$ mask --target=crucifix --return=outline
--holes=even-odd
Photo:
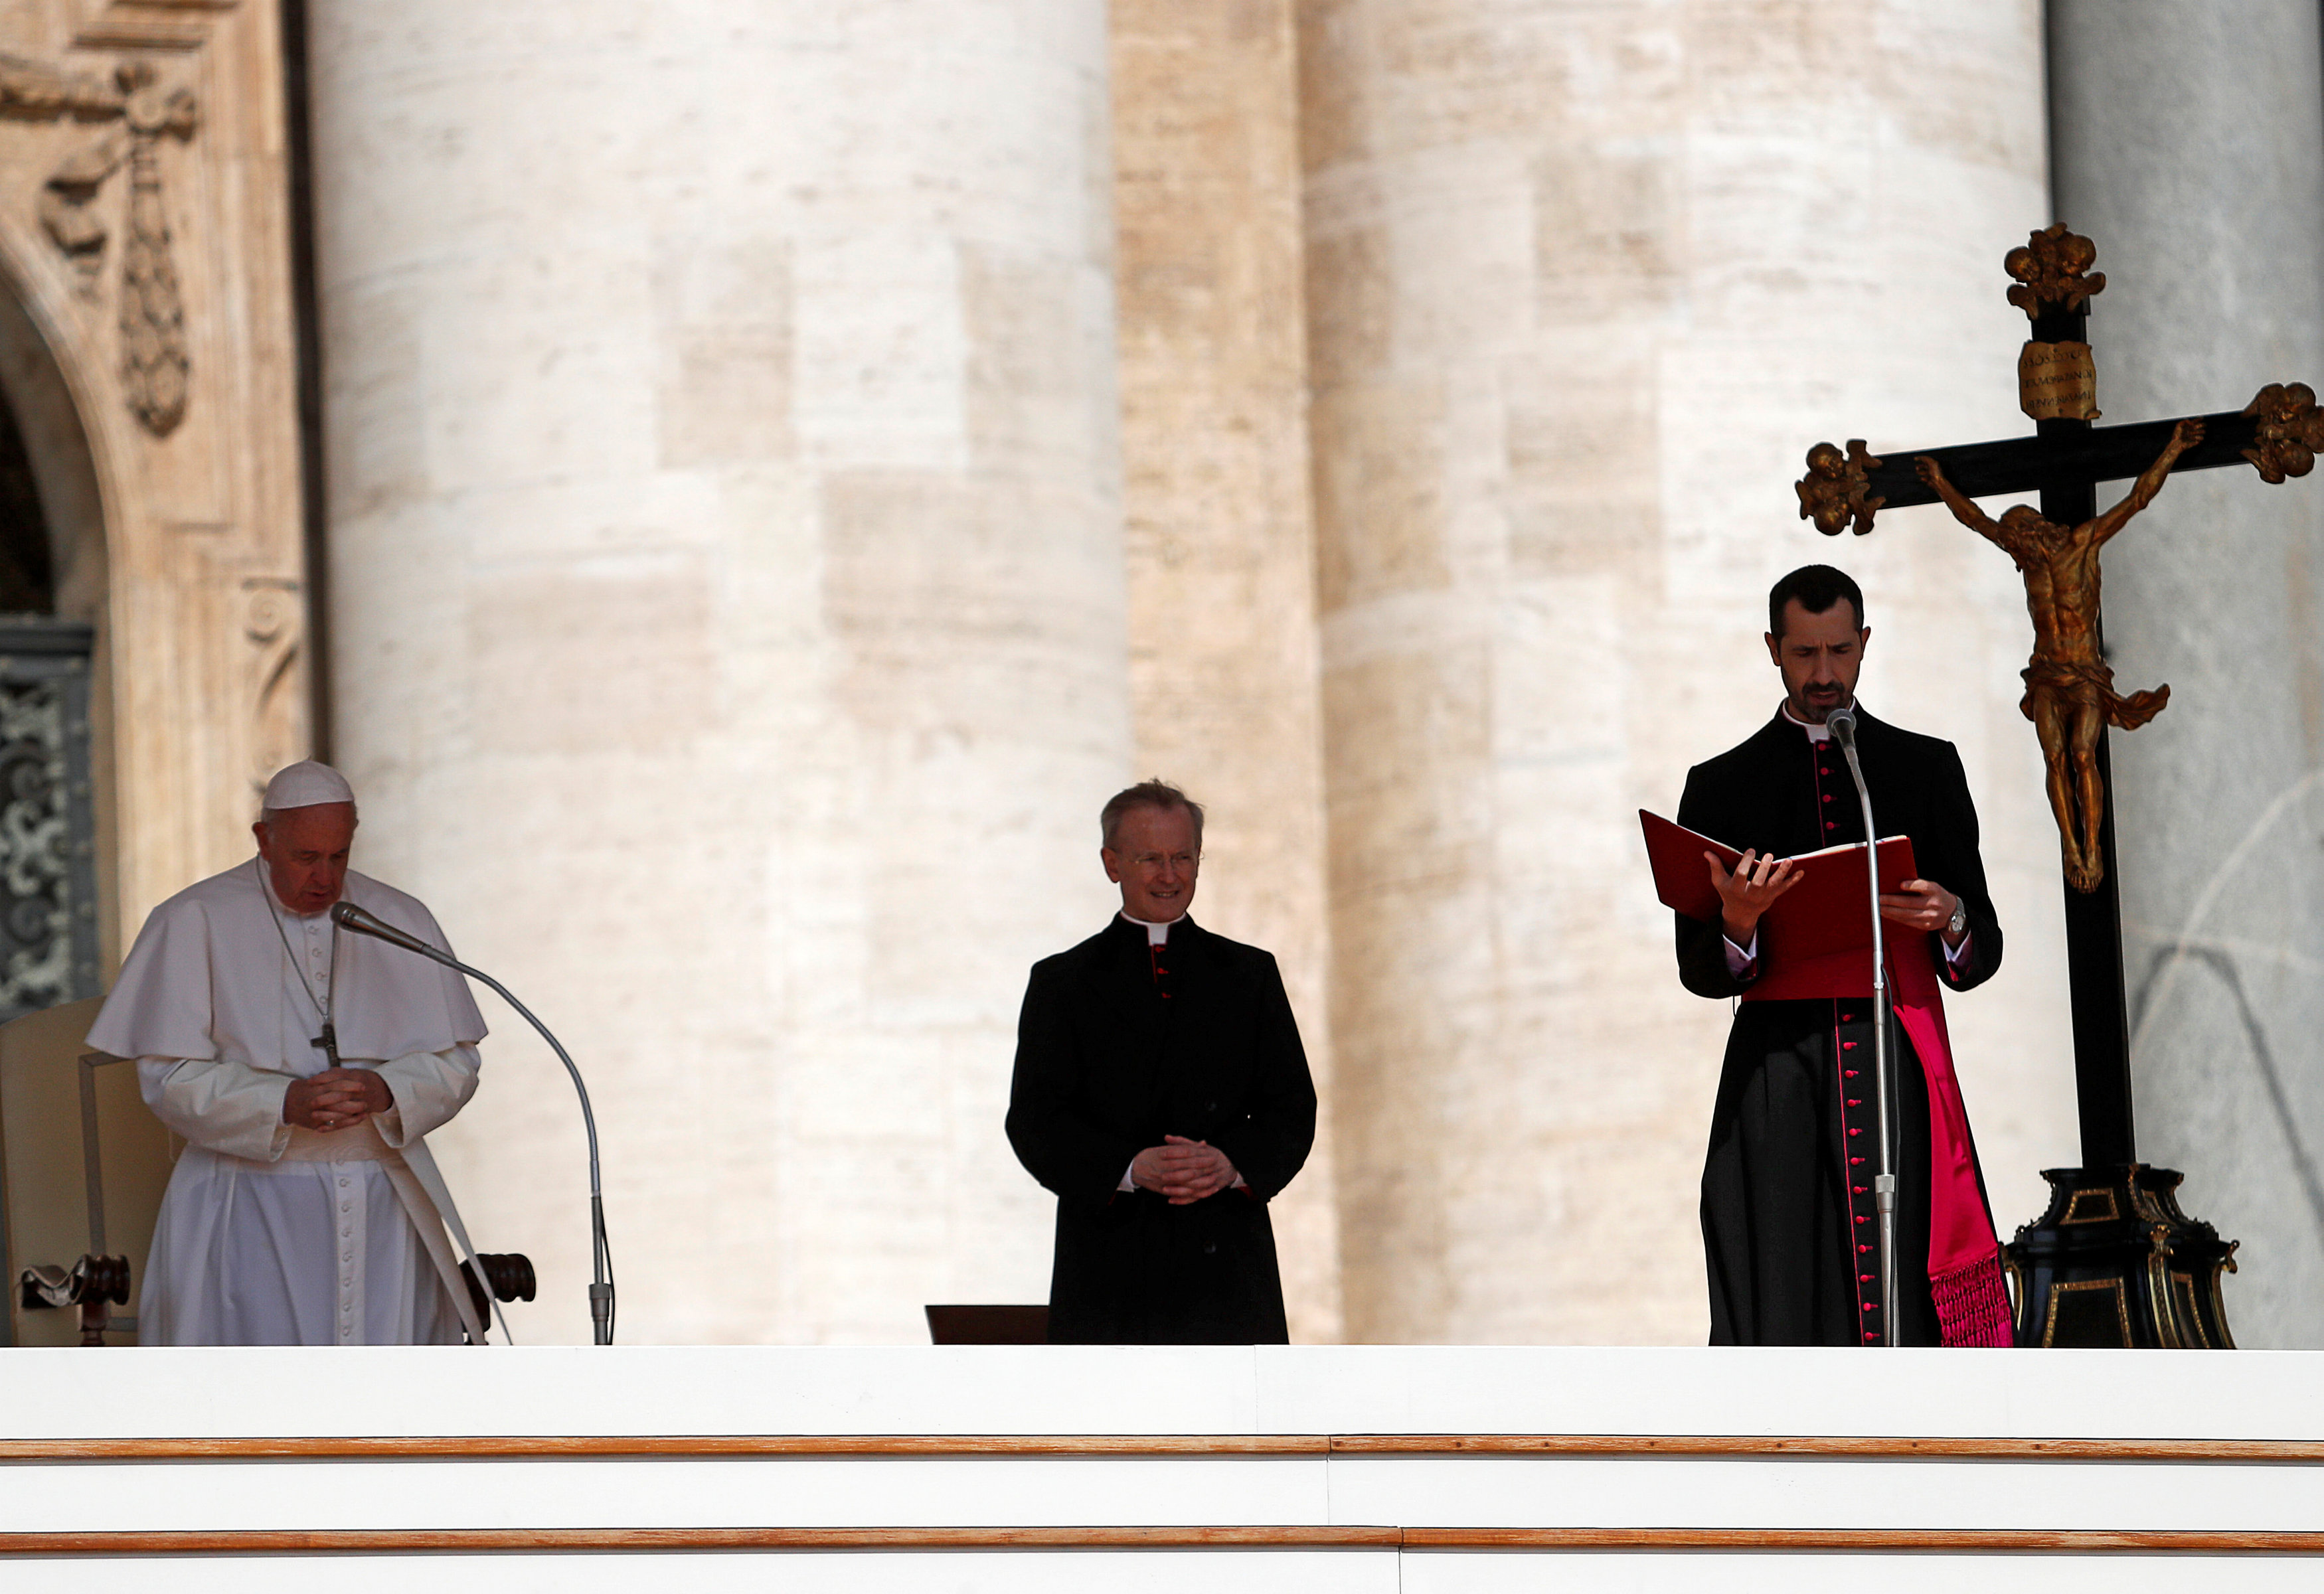
[[[2099,605],[2100,551],[2180,472],[2249,464],[2270,484],[2309,474],[2324,445],[2324,415],[2306,383],[2269,384],[2241,411],[2098,428],[2094,361],[2087,333],[2090,299],[2106,287],[2092,243],[2059,223],[2006,256],[2009,299],[2032,323],[2018,364],[2020,407],[2035,424],[2034,437],[1871,456],[1862,439],[1810,448],[1797,491],[1800,515],[1827,535],[1869,533],[1878,511],[1938,502],[2010,556],[2024,577],[2034,640],[2023,708],[2043,741],[2051,804],[2060,827],[2082,1168],[2043,1171],[2052,1188],[2051,1208],[2006,1248],[2017,1295],[2017,1342],[2042,1345],[2227,1346],[2218,1276],[2234,1268],[2233,1245],[2178,1209],[2179,1174],[2136,1162],[2107,729],[2135,730],[2165,707],[2169,687],[2119,695],[2103,655]],[[1972,500],[2038,492],[2039,509],[2020,504],[1992,520]],[[2135,484],[2121,501],[2099,513],[2098,484],[2119,479]]]

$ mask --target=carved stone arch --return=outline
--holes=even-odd
[[[0,389],[19,414],[51,530],[59,613],[92,622],[99,646],[92,727],[108,753],[113,878],[106,889],[107,970],[152,907],[188,883],[246,856],[257,790],[270,769],[309,751],[302,466],[281,12],[255,0],[60,0],[42,7],[0,8]]]
[[[86,421],[86,384],[74,381],[69,346],[43,318],[26,284],[14,227],[0,226],[0,387],[25,441],[49,532],[58,615],[94,623],[99,622],[106,586],[106,493],[98,461],[97,438]]]
[[[93,627],[86,733],[99,941],[106,966],[117,960],[120,935],[113,780],[114,673],[111,668],[106,497],[91,429],[84,421],[85,406],[56,333],[39,326],[15,229],[0,226],[0,391],[23,443],[48,536],[53,611],[58,619]]]

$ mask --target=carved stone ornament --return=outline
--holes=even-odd
[[[79,273],[84,293],[96,293],[110,229],[94,207],[106,180],[125,165],[130,172],[118,315],[122,338],[122,378],[128,406],[150,432],[160,438],[172,432],[186,412],[189,364],[180,295],[171,252],[156,149],[164,138],[189,139],[198,125],[198,102],[190,88],[162,87],[152,64],[139,60],[120,65],[111,80],[0,55],[0,115],[16,120],[107,124],[97,138],[68,156],[47,178],[39,198],[39,215],[51,239]]]
[[[2318,451],[2324,448],[2324,413],[2319,413],[2315,391],[2304,382],[2272,383],[2262,389],[2242,413],[2257,418],[2254,446],[2240,451],[2267,484],[2280,484],[2288,478],[2305,476],[2313,469]]]
[[[2004,268],[2015,282],[2007,291],[2008,301],[2035,319],[2049,310],[2079,310],[2107,285],[2104,273],[2087,273],[2097,254],[2091,239],[2071,233],[2062,222],[2030,234],[2028,244],[2013,249],[2005,256]]]
[[[1833,444],[1821,441],[1806,453],[1807,474],[1794,484],[1800,501],[1799,518],[1812,521],[1820,532],[1833,537],[1851,526],[1859,537],[1872,530],[1876,511],[1886,502],[1884,498],[1868,495],[1868,470],[1883,467],[1883,461],[1868,455],[1864,439],[1850,439],[1846,456]]]
[[[242,631],[249,650],[245,656],[245,697],[257,734],[251,770],[252,792],[261,792],[274,771],[302,756],[307,721],[295,687],[300,680],[293,671],[304,644],[304,603],[300,582],[287,576],[253,576],[243,578]]]

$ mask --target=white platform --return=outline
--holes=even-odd
[[[404,1586],[415,1569],[359,1535],[401,1532],[434,1585],[630,1589],[673,1574],[694,1587],[998,1589],[1425,1590],[1868,1587],[1932,1589],[2032,1572],[2050,1583],[2081,1559],[2167,1555],[2190,1585],[2227,1590],[2316,1588],[2324,1579],[2324,1361],[2313,1353],[2002,1352],[1296,1347],[1227,1350],[1011,1348],[14,1351],[0,1359],[6,1485],[0,1488],[0,1549],[12,1572],[152,1589],[159,1534],[278,1535],[198,1540],[199,1555],[164,1554],[174,1587]],[[252,1442],[350,1439],[401,1440],[358,1454]],[[765,1529],[749,1544],[696,1548],[708,1529]],[[613,1529],[663,1530],[661,1548],[614,1547]],[[2059,1533],[2182,1535],[2112,1547]],[[1111,1440],[1034,1448],[1007,1435]],[[522,1442],[493,1447],[425,1442],[477,1436]],[[702,1440],[635,1454],[651,1435]],[[2196,1442],[2243,1442],[2222,1456]]]

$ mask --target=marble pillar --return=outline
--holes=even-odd
[[[2238,467],[2179,478],[2107,552],[2105,612],[2110,659],[2125,688],[2170,683],[2170,708],[2145,729],[2113,739],[2139,1156],[2184,1172],[2183,1204],[2243,1243],[2240,1272],[2223,1285],[2228,1320],[2241,1344],[2279,1348],[2324,1345],[2324,484],[2312,478],[2272,487]],[[2053,0],[2049,31],[2057,214],[2096,241],[2108,287],[2091,305],[2100,407],[2116,422],[2240,408],[2267,382],[2324,381],[2324,95],[2317,6],[2292,0],[2189,6],[2157,0]]]
[[[1309,310],[1348,1335],[1368,1341],[1689,1341],[1706,1331],[1696,1185],[1728,1010],[1679,990],[1634,811],[1674,808],[1688,766],[1743,739],[1779,699],[1760,640],[1769,583],[1801,563],[1840,562],[1864,583],[1873,632],[1862,696],[1873,712],[1960,745],[1985,820],[1984,851],[2011,947],[2003,972],[1951,1009],[1963,1078],[2003,1231],[2040,1211],[2039,1167],[2075,1148],[2054,844],[2033,736],[2015,709],[2027,624],[2008,561],[1933,511],[1895,514],[1865,541],[1829,542],[1798,521],[1790,484],[1818,438],[1930,445],[2018,433],[2013,368],[2024,319],[2005,302],[2001,254],[2045,218],[2041,6],[2033,0],[1603,5],[1576,0],[1307,0],[1300,6]]]
[[[1323,1104],[1317,1146],[1301,1176],[1272,1205],[1293,1341],[1334,1341],[1341,1333],[1327,986],[1328,952],[1313,526],[1309,495],[1296,100],[1290,0],[1112,0],[1120,363],[1132,701],[1139,770],[1178,781],[1210,808],[1197,918],[1211,927],[1277,954]]]
[[[1120,503],[1105,14],[1102,0],[958,0],[916,5],[678,0],[645,9],[603,0],[312,0],[313,102],[327,404],[337,752],[364,802],[357,864],[429,898],[460,951],[502,976],[562,1034],[595,1089],[626,1341],[918,1340],[923,1302],[1046,1299],[1052,1202],[1014,1163],[1001,1128],[1026,967],[1092,933],[1111,898],[1093,855],[1095,809],[1131,773]],[[477,1101],[437,1139],[480,1244],[535,1255],[544,1304],[515,1313],[521,1339],[586,1339],[580,1135],[569,1089],[543,1048],[487,998],[494,1035]]]

